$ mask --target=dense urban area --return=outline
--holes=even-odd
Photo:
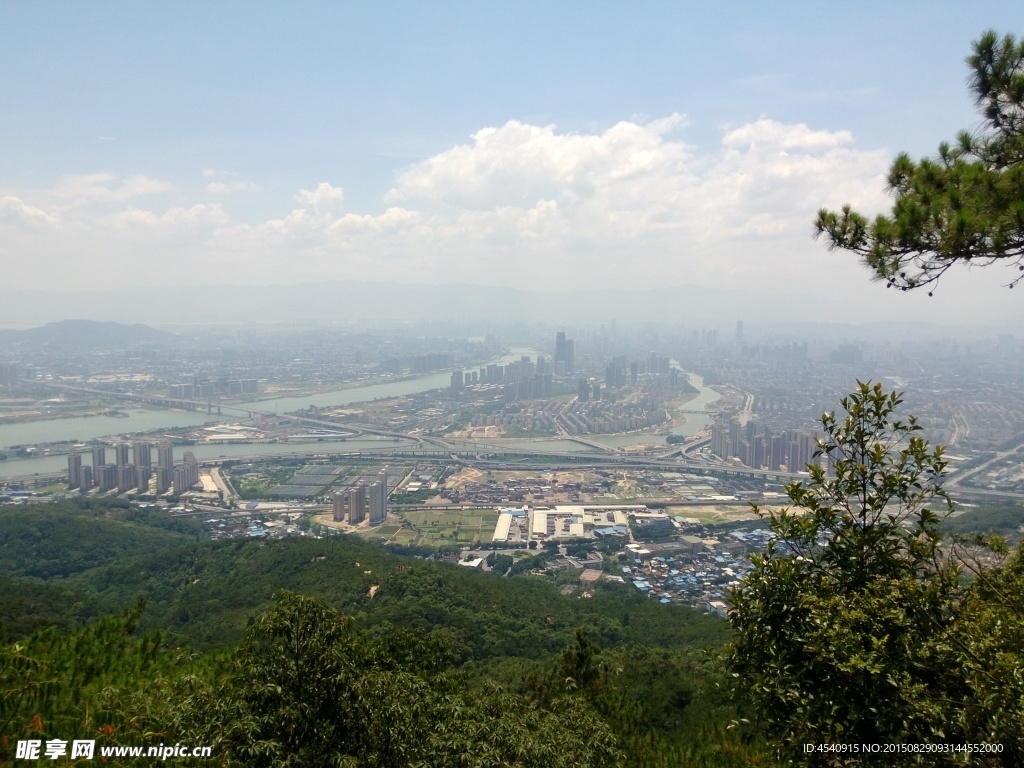
[[[211,539],[356,536],[422,556],[507,574],[540,573],[558,581],[566,595],[587,596],[603,584],[629,585],[655,600],[683,603],[725,616],[729,591],[749,568],[748,553],[762,551],[770,538],[756,511],[781,507],[787,484],[807,477],[807,465],[815,462],[820,417],[864,376],[906,393],[906,411],[917,416],[929,441],[948,446],[948,488],[961,513],[978,505],[1005,507],[1009,516],[1024,497],[1020,435],[1024,426],[1024,342],[1011,334],[934,330],[911,341],[895,340],[883,329],[820,326],[814,333],[744,324],[705,328],[629,326],[612,321],[598,327],[517,329],[475,337],[445,329],[314,327],[170,328],[77,322],[4,333],[0,340],[0,502],[25,505],[83,495],[115,497],[199,520]]]

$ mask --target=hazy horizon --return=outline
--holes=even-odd
[[[743,319],[749,329],[758,326],[808,325],[865,327],[896,324],[940,329],[1013,331],[1024,317],[1024,306],[1014,312],[954,313],[937,297],[900,295],[885,311],[859,312],[855,299],[843,296],[757,293],[682,285],[642,289],[540,290],[468,285],[433,285],[351,281],[331,281],[315,284],[276,286],[162,286],[156,291],[117,290],[68,292],[7,291],[0,312],[0,328],[22,329],[65,320],[110,321],[154,326],[300,323],[337,324],[382,321],[413,323],[455,322],[487,328],[511,322],[534,322],[586,327],[614,320],[624,326],[648,323],[730,327]]]

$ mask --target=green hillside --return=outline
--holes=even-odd
[[[222,753],[243,764],[258,764],[246,735],[234,734],[224,712],[254,718],[273,731],[286,715],[284,701],[254,701],[258,682],[283,672],[254,650],[301,629],[324,641],[311,665],[330,668],[339,653],[346,659],[343,674],[320,682],[334,692],[320,702],[332,713],[332,697],[349,696],[350,686],[364,686],[371,701],[397,686],[425,718],[409,714],[408,748],[432,764],[448,764],[454,745],[476,733],[499,754],[522,753],[520,762],[465,764],[554,765],[678,765],[684,754],[704,765],[746,765],[760,753],[727,725],[739,715],[718,657],[729,636],[728,623],[693,610],[646,600],[623,585],[610,585],[588,600],[562,596],[551,582],[524,574],[509,578],[396,554],[357,538],[207,541],[190,522],[114,504],[69,502],[58,505],[0,509],[4,577],[0,589],[0,616],[7,641],[2,682],[12,716],[4,735],[10,740],[32,730],[35,716],[69,727],[90,712],[103,714],[109,744],[141,739],[130,724],[147,722],[152,731],[212,740],[210,721],[219,721]],[[317,765],[328,754],[360,755],[367,765],[403,765],[415,763],[378,761],[380,745],[341,735],[294,764]],[[108,665],[83,667],[79,649],[94,645],[120,649]],[[75,690],[43,683],[42,669],[64,669],[63,677],[84,680]],[[452,742],[437,742],[427,726],[438,718],[452,720]],[[380,712],[363,700],[348,705]],[[38,684],[47,697],[30,695]],[[127,620],[106,618],[128,611]]]
[[[204,535],[201,526],[194,521],[172,518],[164,513],[129,507],[128,502],[76,500],[40,506],[11,505],[0,508],[0,576],[34,577],[44,579],[65,578],[123,558],[153,554],[171,545],[197,540]]]

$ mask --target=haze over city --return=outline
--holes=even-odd
[[[0,57],[5,114],[0,137],[9,150],[0,161],[0,252],[9,300],[0,322],[17,326],[27,303],[37,320],[73,317],[114,318],[116,298],[160,288],[174,294],[182,319],[193,310],[188,287],[285,286],[344,281],[445,285],[505,287],[551,294],[574,290],[685,287],[737,292],[737,299],[803,297],[808,316],[841,315],[843,321],[906,319],[941,321],[1020,318],[1020,305],[1000,270],[951,272],[935,297],[887,295],[850,255],[829,252],[811,237],[815,211],[848,203],[870,212],[886,210],[884,175],[897,151],[923,157],[979,120],[965,85],[964,57],[981,30],[1010,28],[1020,14],[1012,1],[976,5],[868,3],[827,13],[806,2],[772,9],[725,4],[711,9],[656,3],[637,8],[547,4],[344,6],[158,8],[104,4],[87,8],[46,3],[7,8]],[[52,294],[51,318],[40,317],[46,294]]]

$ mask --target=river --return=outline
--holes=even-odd
[[[0,451],[11,446],[64,442],[83,442],[97,438],[195,426],[233,419],[230,414],[219,416],[199,412],[129,407],[124,409],[125,417],[98,416],[32,421],[0,425]],[[381,383],[298,397],[289,397],[238,404],[225,404],[225,407],[235,407],[246,410],[275,410],[281,413],[295,411],[314,405],[321,407],[348,404],[417,393],[450,385],[450,372],[440,372],[413,377],[400,381]],[[495,364],[504,365],[526,355],[537,356],[536,350],[524,348],[513,348],[509,354],[491,360],[482,365]],[[475,366],[464,370],[474,370],[481,366]]]
[[[178,459],[185,450],[191,450],[200,461],[251,456],[296,455],[358,451],[386,450],[404,447],[416,448],[415,440],[375,439],[362,437],[340,441],[289,443],[204,444],[175,448]],[[289,404],[280,410],[295,410],[326,399],[325,405],[343,404],[424,391],[444,385],[450,380],[450,373],[426,375],[401,382],[373,385],[300,398],[287,398],[277,402]],[[596,450],[571,440],[555,438],[492,440],[475,442],[454,440],[461,447],[497,452],[503,450],[530,450],[557,453],[586,453]],[[57,455],[0,462],[0,478],[30,476],[34,474],[57,474],[67,469],[67,456]],[[153,427],[201,425],[210,419],[206,414],[172,411],[142,411],[132,415],[140,417],[129,428],[153,418]],[[665,436],[645,432],[617,435],[587,436],[588,440],[617,448],[643,444],[665,445]],[[95,432],[94,437],[125,433],[128,419],[106,417],[80,418],[14,425],[21,427],[93,422],[102,422],[98,428],[111,424],[122,429],[115,432]],[[690,383],[699,390],[699,394],[683,406],[685,410],[700,410],[719,399],[721,395],[704,385],[702,377],[689,372]],[[670,432],[690,437],[710,425],[711,416],[687,413],[685,423]],[[67,427],[63,432],[52,430],[55,436],[41,442],[89,438]],[[533,350],[513,350],[513,354],[499,358],[499,364],[517,359]],[[146,430],[146,425],[135,429]]]

